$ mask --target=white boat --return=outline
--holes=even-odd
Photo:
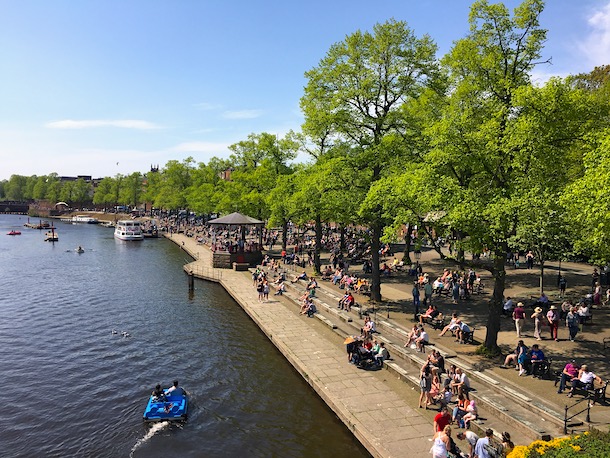
[[[58,236],[54,229],[56,228],[52,227],[51,226],[51,230],[45,233],[45,241],[55,242],[58,241]]]
[[[121,240],[132,241],[143,240],[144,238],[141,227],[140,221],[130,220],[121,220],[117,221],[114,233],[114,237]]]
[[[99,223],[98,219],[89,216],[83,215],[77,215],[72,217],[72,223],[77,223],[98,224]]]

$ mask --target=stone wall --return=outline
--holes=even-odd
[[[251,267],[255,267],[261,263],[263,258],[262,254],[259,250],[255,252],[237,252],[233,253],[223,252],[214,252],[213,255],[212,265],[214,268],[229,269],[233,269],[233,262],[242,263],[248,263]]]

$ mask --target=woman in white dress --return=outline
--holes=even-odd
[[[433,440],[434,442],[429,452],[432,453],[433,458],[447,458],[450,446],[449,435],[451,431],[451,428],[448,424],[442,431],[438,431],[434,436]]]

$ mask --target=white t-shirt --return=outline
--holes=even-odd
[[[590,384],[591,383],[596,379],[596,375],[590,371],[586,372],[582,372],[580,379],[581,382],[586,384]]]
[[[476,444],[479,438],[473,431],[468,430],[464,432],[465,436],[465,439],[468,443],[474,447]]]
[[[424,342],[428,342],[429,341],[429,337],[427,333],[428,332],[422,331],[420,334],[418,341],[419,340],[420,340]]]

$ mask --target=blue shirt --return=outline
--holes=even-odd
[[[544,354],[542,350],[538,349],[539,350],[532,349],[531,352],[531,360],[534,361],[540,361],[544,360]]]
[[[477,442],[474,450],[474,454],[479,458],[489,458],[489,454],[488,453],[486,449],[485,451],[484,445],[488,445],[489,443],[489,438],[487,437],[483,437],[485,438],[480,438]]]

